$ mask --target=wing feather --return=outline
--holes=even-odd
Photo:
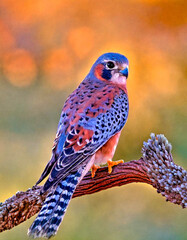
[[[98,100],[102,101],[99,106],[97,103],[97,95],[95,95],[93,99],[89,99],[80,110],[80,106],[76,106],[76,103],[72,101],[72,98],[70,97],[65,104],[58,127],[56,138],[54,143],[51,161],[47,165],[41,177],[38,182],[42,181],[50,171],[51,173],[42,190],[45,191],[63,179],[71,173],[76,171],[81,165],[86,165],[92,155],[100,148],[114,135],[122,129],[127,119],[128,113],[128,98],[125,92],[121,90],[113,88],[109,88],[110,99],[105,97],[105,94],[103,101],[101,96]],[[71,108],[72,102],[75,106]]]

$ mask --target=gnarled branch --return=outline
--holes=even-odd
[[[156,188],[158,193],[160,193],[165,197],[167,201],[180,205],[184,208],[187,207],[187,173],[184,169],[173,162],[171,151],[171,145],[163,135],[157,135],[151,134],[151,138],[146,142],[145,141],[142,150],[143,155],[139,160],[135,160],[115,166],[111,174],[108,174],[107,167],[100,168],[96,173],[95,177],[92,180],[90,172],[86,175],[77,187],[73,197],[76,197],[101,191],[102,190],[117,186],[125,185],[134,182],[141,182],[149,184]],[[42,204],[48,194],[40,195],[41,186],[35,186],[31,189],[29,189],[25,192],[18,192],[13,196],[5,201],[6,202],[0,204],[0,232],[10,229],[33,216],[41,209]]]

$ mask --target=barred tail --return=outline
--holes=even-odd
[[[44,237],[49,238],[54,235],[55,235],[65,214],[66,210],[74,192],[79,180],[81,176],[81,174],[78,170],[75,174],[72,174],[66,177],[66,179],[59,183],[57,186],[56,190],[48,195],[45,201],[39,214],[31,226],[28,231],[28,235],[34,238],[40,237]]]

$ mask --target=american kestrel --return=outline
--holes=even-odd
[[[39,214],[29,229],[28,235],[34,237],[45,237],[49,238],[56,234],[76,187],[88,171],[92,168],[92,177],[94,177],[96,171],[100,164],[108,164],[109,174],[112,170],[112,166],[117,165],[123,161],[112,161],[113,156],[120,136],[121,131],[125,124],[128,116],[129,106],[126,84],[128,73],[128,59],[123,55],[116,53],[105,53],[96,60],[88,74],[78,87],[67,99],[62,110],[56,136],[52,150],[52,156],[44,170],[40,178],[36,184],[39,184],[48,174],[49,176],[43,187],[41,194],[47,191],[50,191],[45,201]]]

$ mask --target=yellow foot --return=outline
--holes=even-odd
[[[100,166],[95,165],[94,163],[91,169],[91,175],[93,179],[95,175],[95,174],[98,168],[99,170]]]
[[[109,160],[107,161],[108,167],[108,173],[110,174],[112,171],[112,167],[119,164],[125,162],[123,160],[113,161]]]

